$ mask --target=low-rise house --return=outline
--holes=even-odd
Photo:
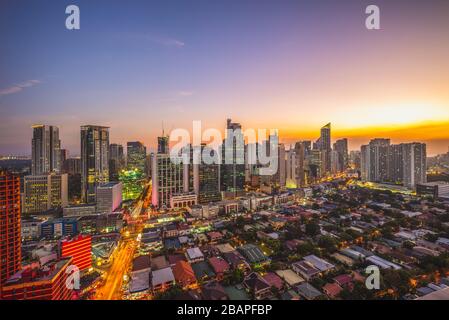
[[[280,291],[281,290],[282,290],[284,286],[284,282],[282,280],[277,274],[272,272],[268,272],[262,276],[265,281],[271,286],[269,287],[273,287]]]
[[[307,281],[311,280],[315,277],[320,275],[320,270],[316,268],[310,263],[306,261],[302,260],[294,263],[291,266],[293,270],[294,271],[303,278]]]
[[[163,269],[169,267],[169,263],[166,258],[165,256],[161,255],[162,256],[152,257],[151,260],[151,268],[152,270],[156,270]]]
[[[262,251],[259,247],[253,244],[247,244],[238,248],[238,250],[245,258],[249,263],[253,264],[257,264],[266,262],[269,260]]]
[[[195,248],[190,248],[186,250],[186,255],[189,262],[193,263],[197,262],[204,261],[204,256],[200,249],[197,247],[193,247]]]
[[[322,288],[324,293],[329,297],[333,299],[337,297],[343,289],[339,284],[335,283],[327,283]]]
[[[206,300],[228,300],[229,298],[223,286],[219,283],[215,281],[207,283],[203,286],[201,291],[203,299]]]
[[[209,263],[214,271],[217,277],[217,280],[219,280],[223,279],[224,274],[228,272],[230,269],[230,267],[228,263],[223,258],[219,257],[212,257],[209,259]]]
[[[150,281],[151,264],[149,255],[144,255],[138,257],[133,260],[132,266],[132,270],[130,275],[129,292],[134,293],[141,292],[149,289]]]
[[[304,256],[304,260],[308,262],[314,266],[316,268],[322,272],[326,272],[330,270],[335,268],[335,266],[325,260],[314,255],[310,255],[305,257]]]
[[[223,253],[224,260],[225,259],[233,270],[237,269],[241,270],[245,273],[249,272],[251,269],[250,265],[238,251],[231,251],[233,252],[229,252]]]
[[[369,257],[365,259],[383,269],[392,269],[397,270],[402,269],[402,267],[398,265],[384,259],[375,255]]]
[[[351,288],[353,284],[353,279],[352,275],[348,274],[343,274],[335,277],[333,279],[339,286],[343,288],[348,287],[346,288]]]
[[[292,287],[305,281],[305,280],[296,273],[289,269],[284,269],[286,270],[276,270],[275,272],[288,286]]]
[[[167,266],[167,268],[160,269],[158,270],[152,271],[152,284],[153,292],[162,291],[164,291],[169,288],[175,283],[175,279],[171,268]]]
[[[195,263],[191,264],[191,266],[198,281],[207,282],[211,280],[215,279],[215,274],[213,270],[208,263],[204,261],[202,261]]]
[[[208,232],[207,235],[209,238],[211,243],[216,243],[221,240],[223,239],[223,234],[217,231],[210,231],[212,232]]]
[[[172,268],[173,270],[174,277],[177,283],[181,285],[184,288],[192,288],[196,287],[197,283],[197,281],[193,270],[191,266],[188,262],[184,261],[180,261],[176,262],[175,266]]]
[[[172,267],[179,261],[187,261],[185,256],[182,254],[172,254],[167,256],[168,264],[169,262],[170,267]]]
[[[296,286],[296,290],[300,296],[308,300],[313,300],[318,298],[322,296],[323,295],[322,292],[321,292],[310,284],[306,282]]]
[[[271,286],[257,273],[254,272],[245,277],[245,278],[243,282],[244,287],[251,292],[256,300],[260,300],[265,299],[271,296],[272,294],[271,290]]]

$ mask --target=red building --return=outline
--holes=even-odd
[[[78,235],[71,239],[61,240],[61,257],[73,257],[73,264],[77,266],[80,271],[82,271],[90,268],[92,264],[91,251],[91,241],[92,239],[90,235]]]
[[[0,171],[0,292],[3,285],[9,278],[20,270],[21,258],[21,241],[20,216],[21,212],[20,199],[20,178]]]
[[[4,285],[2,289],[2,299],[7,300],[71,300],[73,292],[73,289],[66,284],[69,273],[66,272],[68,267],[72,264],[72,258],[69,258],[49,263],[41,267],[24,269],[12,276]]]

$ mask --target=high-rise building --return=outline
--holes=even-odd
[[[326,173],[330,172],[331,166],[331,133],[331,123],[327,124],[321,128],[320,133],[320,137],[318,141],[317,142],[318,149],[322,152],[324,159],[323,168],[324,166],[324,172],[322,173]]]
[[[129,170],[137,169],[141,171],[141,172],[145,172],[146,151],[146,147],[141,142],[137,141],[133,142],[128,142],[127,145],[127,166]]]
[[[119,175],[120,169],[121,171],[124,167],[124,157],[123,146],[119,144],[110,144],[109,151],[109,180],[112,181],[118,181]]]
[[[219,185],[219,179],[220,171],[219,164],[206,164],[202,159],[200,164],[193,164],[194,168],[193,171],[194,177],[193,181],[195,193],[198,195],[198,202],[201,204],[206,204],[212,202],[221,201],[221,195]],[[209,152],[209,154],[216,151],[202,143],[201,148],[201,153],[205,152]]]
[[[61,255],[62,258],[72,258],[72,264],[76,266],[81,271],[89,269],[92,265],[92,256],[91,252],[92,248],[91,244],[92,242],[92,237],[89,235],[79,235],[72,238],[64,239],[60,241],[60,245]]]
[[[403,185],[409,188],[415,188],[417,184],[426,183],[426,145],[422,143],[405,143],[394,145],[390,145],[390,139],[373,139],[369,145],[362,146],[361,155],[361,165],[362,179],[366,181],[394,183]]]
[[[162,206],[170,207],[171,203],[170,201],[172,196],[176,194],[180,194],[185,192],[185,183],[184,164],[180,163],[179,164],[172,162],[169,154],[156,154],[153,160],[152,187],[152,204],[158,207],[164,207]]]
[[[163,135],[160,137],[158,137],[158,149],[157,153],[160,154],[168,154],[169,152],[169,137],[164,135],[164,132]]]
[[[21,211],[20,188],[20,178],[5,172],[0,172],[0,244],[1,248],[0,253],[0,294],[1,294],[3,286],[10,277],[20,270],[21,262]]]
[[[345,138],[336,141],[333,146],[333,149],[336,153],[336,155],[333,155],[337,157],[336,162],[336,172],[341,172],[347,169],[348,167],[348,140]]]
[[[65,160],[63,166],[63,173],[66,173],[70,175],[77,175],[81,174],[81,159],[79,158],[69,158]]]
[[[36,176],[32,175],[24,177],[24,188],[23,211],[25,213],[33,213],[44,212],[51,209],[58,208],[65,208],[68,204],[68,174],[60,174],[52,173],[47,175],[40,175]]]
[[[383,182],[387,181],[388,177],[388,153],[390,145],[390,139],[372,139],[367,146],[362,146],[361,157],[362,179],[367,181],[378,182]]]
[[[305,168],[304,164],[307,151],[307,145],[308,144],[303,141],[302,141],[295,143],[296,165],[296,183],[298,187],[300,186],[304,186],[306,183]]]
[[[61,163],[60,158],[61,154],[60,149],[59,131],[58,127],[45,125],[33,125],[32,152],[32,175],[36,175],[47,174],[51,172],[59,172],[61,169]]]
[[[231,119],[227,119],[226,136],[222,148],[221,182],[222,191],[235,196],[240,192],[244,190],[245,175],[244,144],[244,139],[241,124],[237,123],[233,123]]]
[[[96,191],[97,185],[109,182],[109,127],[87,125],[81,127],[81,198],[84,203],[95,203]]]
[[[402,184],[404,177],[404,162],[403,145],[399,144],[397,145],[390,145],[388,151],[388,182],[398,184]]]
[[[96,193],[96,199],[97,203],[96,208],[97,213],[109,213],[114,212],[118,208],[119,208],[122,203],[122,194],[123,184],[120,182],[111,182],[97,186]]]
[[[415,188],[417,184],[427,183],[427,177],[426,172],[427,168],[426,161],[426,144],[422,143],[418,143],[409,143],[403,144],[404,168],[403,181],[404,185],[410,188]]]

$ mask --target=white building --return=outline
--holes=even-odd
[[[123,186],[121,182],[111,182],[98,186],[96,190],[96,198],[97,202],[96,207],[96,211],[99,213],[109,213],[114,212],[118,208],[119,208],[122,202],[122,190]]]

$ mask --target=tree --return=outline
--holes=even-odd
[[[337,249],[337,242],[334,237],[328,236],[321,236],[318,241],[318,246],[326,250],[327,252],[332,253],[336,251]]]
[[[319,234],[320,234],[320,227],[318,224],[313,222],[310,222],[305,225],[305,231],[308,236],[313,237]]]

